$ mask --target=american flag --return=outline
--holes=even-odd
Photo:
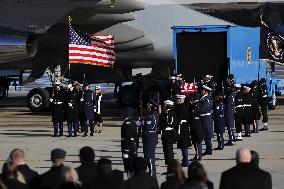
[[[88,64],[106,67],[112,67],[114,63],[115,59],[114,44],[114,37],[111,35],[99,35],[83,33],[72,26],[70,26],[69,29],[69,63]]]

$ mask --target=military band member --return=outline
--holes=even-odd
[[[235,88],[235,84],[230,84],[226,89],[226,93],[224,102],[225,104],[225,125],[228,131],[229,139],[225,146],[229,146],[234,145],[236,139],[235,138],[234,128],[235,124],[235,91],[234,93]]]
[[[215,98],[215,100],[213,108],[214,129],[214,131],[217,135],[218,147],[214,149],[217,150],[223,150],[224,146],[224,137],[223,135],[225,131],[225,106],[223,100],[223,95],[221,94],[217,94]]]
[[[245,112],[246,114],[244,107],[244,96],[242,91],[241,90],[241,85],[239,84],[235,84],[236,89],[235,102],[235,124],[237,136],[236,139],[237,141],[241,141],[243,140],[242,137],[241,132],[242,134],[242,123],[246,121],[246,117]]]
[[[267,112],[268,102],[267,87],[265,78],[263,78],[260,80],[259,93],[259,101],[261,109],[262,119],[264,125],[265,126],[258,131],[264,131],[268,130],[269,125],[268,124],[268,117]]]
[[[79,107],[78,102],[79,94],[74,88],[72,84],[69,84],[68,87],[68,92],[66,98],[66,115],[68,130],[68,137],[72,137],[72,133],[74,133],[73,136],[76,137],[77,135],[79,112]]]
[[[102,97],[101,88],[100,86],[96,86],[95,91],[95,120],[94,119],[96,130],[95,128],[95,132],[101,133],[102,131],[103,124],[102,111]]]
[[[253,119],[253,131],[254,133],[258,133],[259,127],[258,127],[261,114],[259,108],[259,103],[258,101],[259,97],[258,82],[255,80],[253,80],[251,85],[252,87],[250,91],[250,92],[252,99],[252,103]]]
[[[158,118],[158,105],[154,100],[150,100],[148,104],[147,105],[148,114],[146,118],[142,127],[142,134],[143,148],[144,158],[146,159],[148,166],[150,175],[152,176],[156,176],[156,165],[155,160],[156,162],[155,155],[156,147],[158,140],[157,132],[158,128],[159,119]]]
[[[163,148],[164,156],[165,160],[165,164],[168,165],[170,161],[174,159],[173,144],[176,143],[177,138],[176,129],[175,131],[177,120],[174,109],[173,108],[174,102],[170,100],[166,100],[167,101],[164,101],[164,109],[160,117],[159,125],[159,129],[161,133],[161,137]]]
[[[121,127],[121,146],[123,163],[125,172],[127,173],[128,178],[132,177],[134,172],[133,167],[133,162],[134,160],[137,156],[136,140],[137,134],[137,126],[134,117],[134,110],[131,108],[126,108],[125,113],[124,117],[125,117],[123,125]]]
[[[204,134],[204,139],[206,147],[206,149],[203,155],[212,155],[212,145],[211,138],[213,138],[214,137],[213,132],[213,122],[211,113],[212,109],[212,103],[213,105],[211,98],[208,93],[210,91],[212,91],[212,89],[205,85],[203,85],[201,89],[201,94],[202,96],[200,100],[201,106],[200,110],[201,112],[200,118]]]
[[[54,132],[53,137],[60,136],[58,137],[63,136],[63,123],[65,119],[64,110],[64,97],[63,93],[61,89],[60,82],[56,82],[54,86],[52,97],[49,100],[51,104],[52,118],[52,120],[54,128]]]
[[[203,131],[200,119],[200,114],[201,114],[200,110],[201,106],[200,101],[200,94],[197,92],[195,92],[195,93],[191,95],[189,109],[190,126],[190,130],[192,142],[194,146],[196,152],[194,158],[190,160],[196,160],[201,161],[202,159],[202,142],[204,138]]]
[[[189,148],[192,144],[191,145],[190,128],[188,121],[188,110],[185,104],[185,95],[176,95],[176,102],[175,111],[177,118],[177,126],[176,131],[178,135],[177,143],[177,147],[181,150],[183,159],[182,160],[182,165],[183,167],[187,167],[189,164],[189,157],[188,159]]]
[[[89,84],[85,83],[84,85],[84,89],[81,101],[83,104],[84,122],[84,135],[82,136],[86,137],[88,134],[88,129],[90,126],[90,136],[93,136],[94,132],[94,122],[93,124],[94,118],[94,111],[96,107],[95,105],[96,101],[96,98],[94,93],[90,88]]]

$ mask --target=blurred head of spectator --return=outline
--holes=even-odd
[[[53,166],[59,166],[63,164],[64,164],[65,160],[66,152],[62,149],[58,148],[51,151],[51,160],[53,164]]]
[[[64,169],[64,173],[63,182],[76,184],[80,184],[78,175],[75,169],[74,169],[69,166],[65,166]]]
[[[236,160],[237,164],[248,163],[250,163],[252,158],[252,156],[250,150],[251,149],[245,148],[241,148],[237,150],[236,155]]]
[[[256,151],[252,150],[250,151],[251,153],[251,164],[256,167],[259,167],[259,155]]]
[[[205,182],[207,181],[207,174],[203,166],[200,162],[196,161],[192,162],[188,167],[188,181],[192,181]]]
[[[8,161],[4,163],[2,169],[2,173],[1,178],[5,183],[5,180],[14,179],[20,181],[22,183],[26,183],[26,182],[22,174],[17,171],[17,166],[10,161]]]
[[[180,162],[176,160],[172,160],[172,162],[171,160],[167,168],[168,176],[170,176],[174,175],[177,180],[181,183],[183,183],[186,177],[185,176],[184,172],[180,163],[178,163]]]
[[[12,150],[10,154],[10,158],[11,162],[17,166],[19,165],[23,165],[26,164],[25,161],[25,154],[23,149],[16,149]]]
[[[108,159],[103,158],[99,160],[98,163],[98,175],[101,176],[107,175],[111,173],[112,173],[112,162]]]
[[[81,148],[79,152],[79,154],[80,160],[82,164],[90,162],[94,162],[95,158],[95,154],[93,149],[91,147],[87,146],[86,146],[82,148]]]
[[[147,168],[147,163],[145,159],[141,157],[136,157],[138,158],[135,158],[133,163],[134,173],[142,172],[146,172]]]

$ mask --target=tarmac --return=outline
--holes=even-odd
[[[104,128],[103,132],[92,137],[81,137],[82,135],[76,138],[58,137],[55,138],[51,137],[52,133],[52,126],[50,112],[34,113],[30,112],[26,106],[24,97],[12,95],[8,100],[0,100],[0,161],[1,167],[7,158],[10,151],[15,148],[21,148],[25,150],[28,165],[40,173],[47,171],[51,164],[50,159],[50,151],[55,148],[62,148],[67,151],[66,164],[76,168],[79,164],[78,151],[84,146],[92,146],[95,150],[96,156],[96,160],[103,157],[108,158],[112,161],[114,169],[123,170],[123,166],[120,149],[120,125],[122,124],[121,111],[113,100],[107,100],[104,113]],[[244,138],[243,142],[237,142],[235,146],[227,147],[222,151],[214,151],[212,156],[207,156],[201,161],[207,171],[209,179],[214,182],[215,188],[219,187],[221,173],[235,165],[235,153],[238,148],[243,147],[247,147],[258,152],[260,156],[260,167],[265,170],[271,173],[273,182],[273,188],[278,189],[284,188],[284,99],[280,98],[280,104],[275,111],[269,111],[269,119],[270,127],[269,131],[252,134],[252,138]],[[158,179],[161,184],[165,179],[165,175],[161,174],[166,171],[161,143],[158,143],[156,152]],[[175,148],[175,158],[181,160],[181,151]],[[194,150],[190,148],[190,158],[193,157]],[[213,143],[213,147],[217,147],[216,136]],[[139,156],[143,156],[142,147],[139,150]],[[66,136],[67,127],[65,123],[64,128]],[[229,138],[226,132],[225,139]]]

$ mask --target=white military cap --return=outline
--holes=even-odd
[[[214,76],[210,75],[207,75],[204,77],[208,78],[212,78]]]
[[[174,102],[170,100],[166,100],[165,102],[164,100],[164,104],[169,105],[173,105],[174,103]]]
[[[98,90],[102,88],[100,86],[96,86],[95,89]]]
[[[67,87],[69,89],[73,87],[72,84],[68,84]]]
[[[209,87],[205,85],[202,85],[202,88],[208,91],[212,91],[213,90]]]
[[[177,77],[182,77],[182,74],[177,74]]]
[[[241,84],[235,84],[236,89],[237,88],[241,88]]]
[[[177,77],[173,76],[169,78],[172,80],[175,80],[176,78]]]
[[[248,91],[252,90],[251,89],[250,87],[246,86],[243,87]]]
[[[62,83],[60,81],[56,81],[55,84],[56,85],[60,85]]]
[[[183,99],[187,96],[183,95],[177,94],[176,97],[178,99]]]

